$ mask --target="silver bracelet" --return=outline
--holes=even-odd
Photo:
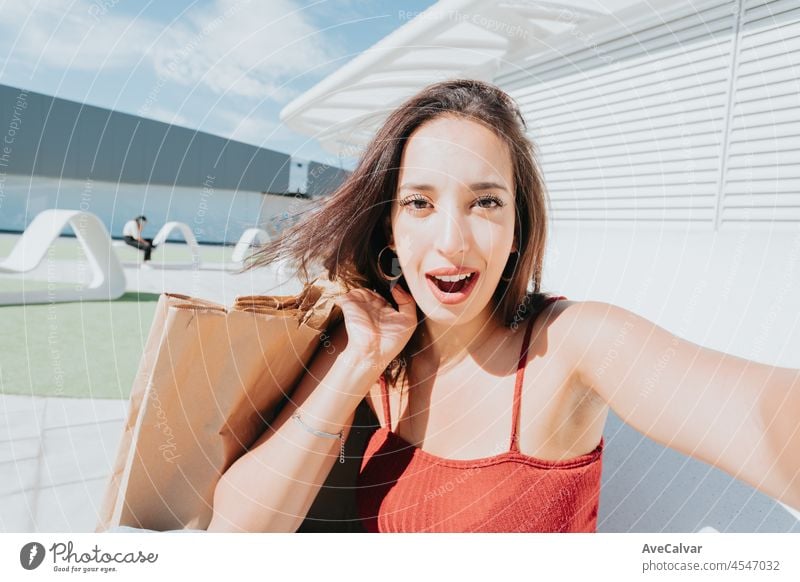
[[[339,463],[345,463],[344,448],[343,430],[341,430],[337,433],[331,433],[315,429],[304,422],[300,416],[299,412],[296,411],[292,416],[305,430],[319,437],[328,438],[338,438],[340,441],[340,446]]]

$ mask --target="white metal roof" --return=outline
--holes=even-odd
[[[491,81],[498,68],[522,55],[528,56],[547,49],[549,39],[591,22],[613,17],[614,12],[640,2],[640,0],[571,0],[567,2],[551,2],[531,0],[442,0],[424,12],[414,15],[398,11],[398,16],[411,18],[408,22],[285,106],[280,115],[282,121],[295,130],[315,137],[326,150],[344,157],[355,157],[391,109],[426,85],[446,78],[467,77]]]

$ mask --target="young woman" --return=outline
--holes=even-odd
[[[295,259],[306,277],[316,267],[350,290],[338,299],[345,318],[319,350],[288,404],[258,442],[224,474],[215,492],[213,519],[207,531],[296,531],[341,451],[359,403],[365,398],[382,424],[368,442],[361,466],[357,492],[359,512],[367,531],[596,531],[604,427],[609,407],[645,436],[719,468],[787,504],[800,508],[800,377],[797,370],[768,366],[697,346],[620,307],[594,301],[572,301],[539,292],[546,237],[546,196],[522,118],[513,101],[497,87],[477,81],[457,80],[431,85],[390,114],[344,186],[257,255],[252,268],[286,255]]]

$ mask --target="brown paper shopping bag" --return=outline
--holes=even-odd
[[[214,488],[223,472],[260,436],[278,407],[296,385],[319,346],[321,332],[334,326],[343,316],[333,300],[341,288],[324,279],[317,279],[295,296],[239,296],[232,308],[184,295],[161,294],[130,397],[129,413],[104,499],[96,532],[116,526],[128,526],[161,531],[187,528],[204,530],[211,519]]]

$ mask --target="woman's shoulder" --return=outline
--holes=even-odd
[[[559,295],[550,295],[545,298],[541,313],[551,323],[559,322],[563,326],[573,326],[578,325],[582,328],[601,323],[603,316],[618,312],[620,308],[612,304],[594,300],[571,300]]]
[[[602,413],[606,404],[591,388],[582,381],[581,364],[585,357],[588,346],[597,341],[598,326],[602,326],[601,320],[603,311],[614,306],[601,302],[593,301],[570,300],[565,298],[547,302],[536,318],[534,327],[528,346],[528,357],[525,367],[539,367],[531,377],[531,383],[535,380],[542,381],[542,374],[550,374],[555,390],[563,389],[560,400],[566,403],[565,414],[573,414],[579,410],[583,418]],[[593,434],[588,440],[593,443],[600,437]],[[592,411],[591,415],[585,416],[586,411]],[[537,358],[532,358],[529,354],[536,354]]]
[[[547,301],[536,316],[529,344],[529,349],[557,359],[569,367],[576,367],[585,355],[588,348],[596,342],[598,337],[606,337],[610,328],[621,318],[616,315],[625,311],[615,305],[600,301],[590,300],[572,300],[565,298]],[[557,294],[549,297],[559,297]]]
[[[567,309],[581,302],[569,300],[566,296],[555,293],[531,293],[525,297],[524,304],[528,305],[524,311],[529,311],[529,319],[524,323],[540,323],[543,319],[547,322],[551,322]],[[512,322],[512,327],[516,327]]]
[[[537,353],[544,357],[555,358],[563,361],[575,356],[578,352],[572,348],[585,328],[583,321],[586,317],[585,305],[589,302],[571,300],[562,295],[556,294],[540,294],[534,300],[531,318],[526,324],[532,326],[528,344],[529,353]]]
[[[561,328],[569,328],[577,324],[582,323],[591,318],[595,318],[598,312],[607,309],[614,308],[609,304],[597,301],[574,300],[557,293],[540,294],[536,300],[538,306],[532,310],[537,324],[543,324],[547,326],[549,331],[557,332]]]
[[[533,300],[534,306],[533,312],[538,315],[546,315],[552,318],[561,317],[575,318],[584,320],[590,317],[595,317],[599,312],[617,309],[614,305],[605,302],[593,300],[576,300],[570,299],[562,294],[554,293],[542,293],[536,294],[536,298]],[[539,309],[534,308],[538,305]]]

